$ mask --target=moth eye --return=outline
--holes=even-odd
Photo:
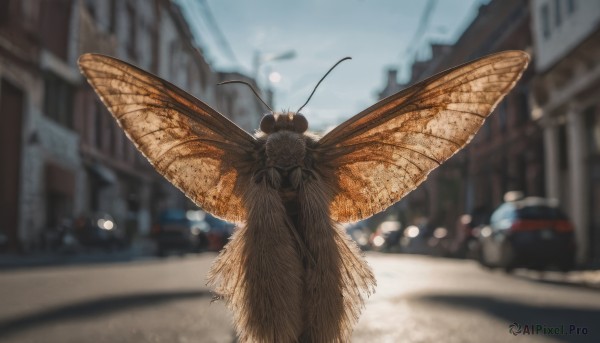
[[[260,126],[260,130],[265,133],[269,134],[273,132],[274,132],[275,126],[275,119],[273,115],[271,114],[266,114],[261,121]]]
[[[308,128],[308,123],[306,119],[303,115],[299,114],[295,114],[293,118],[293,128],[294,132],[300,133],[304,133]]]

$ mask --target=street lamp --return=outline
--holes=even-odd
[[[260,69],[263,64],[276,61],[289,60],[295,58],[297,54],[295,50],[286,51],[282,53],[276,54],[263,54],[257,50],[254,55],[253,62],[253,70],[254,78],[258,84],[259,80]],[[278,83],[281,79],[281,75],[276,72],[272,73],[269,67],[266,79],[266,87],[267,101],[273,108],[274,96],[274,92],[270,85],[273,83]]]
[[[268,62],[288,60],[295,58],[297,54],[295,50],[290,50],[282,53],[276,54],[263,54],[259,51],[255,51],[253,61],[253,68],[254,78],[257,79],[259,72],[260,67],[264,64]]]

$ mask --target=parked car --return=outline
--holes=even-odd
[[[363,251],[370,249],[369,240],[371,235],[371,231],[365,221],[359,221],[359,222],[346,225],[345,229],[348,236],[352,238]]]
[[[124,233],[117,225],[113,217],[106,213],[97,213],[90,216],[82,217],[77,218],[74,223],[74,237],[70,240],[76,240],[77,244],[84,248],[97,249],[101,249],[111,251],[122,249],[127,246],[127,242]],[[63,241],[63,245],[70,245],[66,243],[71,233],[70,226],[66,224],[66,228],[61,236]],[[76,244],[71,242],[71,245]]]
[[[206,248],[208,244],[207,232],[209,231],[209,226],[205,219],[207,215],[204,211],[197,210],[169,209],[162,212],[159,216],[158,221],[152,229],[152,234],[157,244],[157,252],[159,256],[164,256],[171,252],[175,252],[181,254],[201,250]]]
[[[524,267],[534,269],[543,269],[554,266],[566,271],[574,267],[575,253],[575,239],[573,226],[567,217],[559,208],[556,202],[548,199],[532,197],[520,200],[507,202],[499,206],[493,213],[490,220],[490,225],[482,228],[479,233],[481,245],[480,257],[479,259],[481,264],[488,267],[499,267],[509,271],[518,267]]]
[[[402,231],[401,232],[402,226],[400,222],[396,220],[389,220],[383,222],[377,227],[375,231],[371,236],[370,240],[370,244],[373,250],[379,251],[390,252],[400,252],[400,239]]]
[[[480,246],[479,233],[482,227],[488,224],[476,221],[472,215],[468,214],[464,214],[460,216],[456,226],[455,235],[451,242],[449,252],[451,256],[459,258],[478,259],[480,254]],[[485,220],[489,220],[489,214]]]
[[[220,251],[228,241],[229,238],[233,232],[235,225],[217,218],[207,213],[204,220],[207,224],[207,228],[206,235],[207,243],[206,248],[210,251]]]
[[[409,225],[403,232],[400,241],[401,252],[412,254],[422,254],[436,256],[447,256],[450,250],[451,240],[449,239],[448,230],[444,227],[438,227],[434,228],[428,223],[423,223],[419,225]]]

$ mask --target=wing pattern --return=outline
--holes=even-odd
[[[81,70],[129,138],[155,168],[161,174],[182,191],[199,206],[217,216],[229,221],[238,222],[245,220],[246,214],[241,198],[245,183],[249,180],[250,170],[253,162],[252,158],[256,143],[256,139],[204,103],[170,83],[125,62],[106,56],[95,54],[85,54],[80,57],[79,64]]]
[[[526,53],[518,51],[508,51],[485,57],[441,73],[383,100],[360,113],[339,126],[319,140],[317,148],[317,163],[327,164],[333,171],[333,178],[336,185],[336,192],[330,207],[332,219],[342,222],[357,221],[379,212],[398,201],[426,179],[429,172],[449,158],[469,142],[498,103],[513,87],[527,66],[529,58]]]

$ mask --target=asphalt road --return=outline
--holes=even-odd
[[[202,255],[120,263],[0,270],[0,342],[235,342],[230,315],[221,302],[211,303],[211,295],[204,285],[206,272],[215,254]],[[522,275],[512,276],[484,270],[471,261],[450,260],[420,256],[369,254],[368,259],[375,271],[378,281],[377,293],[369,299],[353,337],[353,342],[569,342],[573,341],[600,342],[600,294],[597,290],[554,282],[541,282]],[[515,336],[508,331],[512,322],[521,326],[521,333]]]

